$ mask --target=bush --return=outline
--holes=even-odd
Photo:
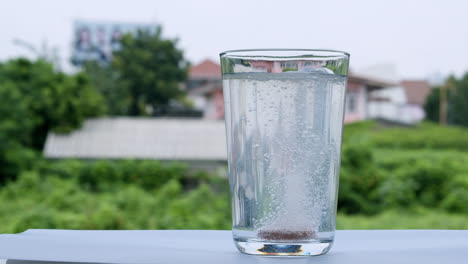
[[[29,170],[40,156],[48,131],[69,132],[80,126],[85,118],[101,115],[106,111],[102,96],[91,86],[86,75],[80,73],[71,75],[55,70],[53,65],[41,59],[33,61],[22,58],[19,58],[0,63],[0,183],[10,180],[14,180],[21,171]]]
[[[468,151],[468,129],[462,127],[452,126],[440,126],[434,123],[425,122],[415,126],[407,127],[386,127],[374,121],[367,121],[363,122],[358,122],[345,125],[343,132],[343,141],[345,144],[353,141],[353,138],[362,137],[369,139],[377,148],[398,149],[434,149]]]
[[[112,229],[230,229],[229,193],[227,179],[212,173],[190,171],[184,164],[176,163],[165,164],[157,161],[116,160],[88,161],[72,160],[48,161],[36,157],[34,165],[25,164],[17,180],[7,182],[0,190],[0,232],[19,232],[29,228]],[[464,141],[457,138],[443,141],[445,145],[417,143],[418,137],[411,133],[427,133],[416,128],[403,130],[409,135],[405,138],[401,135],[390,144],[384,136],[387,130],[377,127],[372,121],[346,127],[343,146],[340,179],[338,228],[466,228],[466,221],[468,198],[468,154],[453,143]],[[463,134],[456,128],[449,135],[456,138]],[[452,128],[434,128],[433,130],[448,131]],[[419,138],[424,140],[433,136],[421,135]]]
[[[348,215],[339,213],[337,217],[337,229],[468,229],[468,223],[466,215],[460,214],[453,214],[436,210],[431,210],[420,208],[415,208],[411,210],[403,210],[389,209],[382,213],[373,216],[363,215]]]
[[[339,204],[339,211],[349,214],[372,214],[379,213],[392,208],[405,208],[412,211],[414,207],[439,208],[451,213],[466,213],[466,207],[468,196],[468,174],[468,152],[468,130],[457,127],[442,127],[429,123],[424,123],[412,128],[385,128],[374,122],[363,122],[345,125],[340,183]]]
[[[379,191],[383,201],[383,206],[387,208],[404,207],[410,207],[415,205],[419,205],[431,208],[436,208],[441,207],[452,212],[464,212],[459,205],[455,205],[454,195],[461,196],[462,192],[468,194],[468,188],[464,188],[468,179],[466,173],[468,170],[468,153],[453,151],[400,151],[396,152],[386,150],[379,153],[378,165],[386,175],[386,179],[381,186]],[[448,202],[450,196],[453,202]]]
[[[460,127],[444,127],[431,123],[423,123],[413,128],[392,128],[380,131],[372,134],[372,139],[377,147],[390,148],[419,149],[451,149],[464,151],[468,151],[468,130]]]
[[[121,160],[111,161],[107,160],[95,161],[61,160],[63,161],[48,162],[39,167],[40,174],[45,175],[54,175],[66,179],[75,178],[83,188],[92,191],[106,191],[118,186],[129,184],[135,184],[147,190],[157,189],[172,179],[179,180],[191,178],[193,173],[189,172],[184,164],[174,162],[163,166],[159,161],[143,160]]]
[[[379,209],[378,207],[380,198],[377,191],[383,180],[381,173],[376,167],[370,142],[362,138],[355,137],[353,141],[343,146],[342,161],[340,180],[340,187],[338,201],[340,211],[347,213],[362,213],[369,214],[376,213]]]
[[[212,188],[209,180],[203,178],[189,190],[185,190],[181,182],[182,177],[194,177],[179,164],[162,165],[158,162],[144,161],[112,161],[90,163],[70,160],[50,163],[41,168],[41,172],[29,171],[21,173],[17,180],[8,184],[0,190],[0,232],[20,232],[30,228],[100,229],[194,229],[198,228],[209,229],[230,229],[230,212],[226,178],[222,190]],[[160,174],[163,178],[149,183],[151,176],[158,178]],[[149,170],[135,170],[135,166],[141,166]],[[127,171],[120,172],[120,166],[127,167]],[[217,179],[214,186],[221,183]],[[96,178],[90,180],[90,175]],[[109,175],[115,176],[114,180]],[[175,172],[177,176],[172,177]]]
[[[445,194],[443,199],[441,203],[441,207],[446,210],[450,212],[458,212],[468,214],[468,175],[465,170],[464,173],[460,174],[454,176],[452,181],[446,185],[444,194]]]

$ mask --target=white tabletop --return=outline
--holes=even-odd
[[[7,264],[35,264],[47,262],[112,263],[201,263],[205,264],[216,263],[228,264],[233,263],[286,263],[358,263],[362,264],[409,263],[468,263],[468,230],[461,231],[449,230],[386,230],[364,231],[337,231],[334,245],[328,254],[314,257],[269,257],[245,255],[237,251],[233,244],[230,231],[179,230],[137,231],[81,231],[59,230],[29,230],[23,233],[12,235],[0,235],[0,259],[5,259]]]

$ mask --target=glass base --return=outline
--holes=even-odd
[[[265,242],[253,241],[234,241],[235,245],[242,253],[254,255],[275,256],[316,256],[324,254],[328,252],[331,247],[333,243],[332,241],[328,242],[314,242],[306,243],[308,242],[288,243]]]

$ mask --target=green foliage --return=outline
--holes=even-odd
[[[181,99],[185,93],[180,89],[179,84],[187,80],[188,63],[184,59],[183,52],[176,47],[177,41],[163,38],[161,28],[154,32],[150,31],[138,31],[135,36],[129,34],[124,36],[121,41],[122,49],[115,53],[112,64],[112,68],[117,74],[119,82],[126,87],[129,97],[129,115],[148,115],[147,107],[150,106],[155,109],[167,106],[171,99]]]
[[[461,79],[457,80],[453,80],[453,85],[455,88],[451,94],[449,100],[450,100],[449,107],[449,119],[450,123],[455,125],[468,126],[468,73],[466,73]]]
[[[117,115],[128,115],[131,101],[130,93],[126,84],[127,82],[119,78],[119,74],[113,69],[112,65],[99,65],[98,63],[90,62],[84,65],[83,70],[89,77],[91,83],[104,98],[107,109],[107,114],[114,116]]]
[[[283,68],[282,72],[297,71],[297,68],[289,68],[285,67],[287,68]]]
[[[468,215],[468,191],[467,193],[468,187],[468,175],[466,170],[461,172],[454,176],[452,181],[446,184],[445,183],[445,188],[444,197],[441,203],[441,207],[447,211],[452,212],[462,212]]]
[[[372,147],[368,141],[356,139],[343,147],[341,175],[340,176],[340,188],[338,200],[340,211],[347,213],[359,213],[372,214],[379,210],[378,206],[381,199],[378,194],[378,188],[383,180],[381,173],[375,165],[374,159],[372,151]]]
[[[48,131],[52,130],[62,132],[68,132],[79,126],[86,117],[95,116],[103,113],[105,109],[102,98],[89,83],[87,77],[82,74],[68,75],[62,72],[57,72],[50,63],[42,60],[31,61],[21,58],[11,60],[0,64],[0,97],[3,101],[0,105],[0,182],[15,177],[19,171],[30,168],[38,155],[35,151],[41,151]]]
[[[445,127],[430,123],[423,123],[415,127],[407,128],[391,128],[373,133],[371,137],[376,146],[382,148],[417,149],[452,149],[466,151],[468,150],[468,130],[460,127],[455,127],[451,126]]]
[[[112,229],[229,229],[231,222],[229,203],[228,183],[226,179],[212,173],[191,171],[185,165],[178,163],[164,163],[149,160],[87,161],[73,160],[49,161],[38,159],[33,166],[25,166],[17,180],[11,181],[0,189],[0,232],[19,232],[29,228]],[[468,153],[463,146],[464,132],[463,128],[442,128],[432,124],[425,124],[412,128],[384,128],[372,122],[351,124],[345,127],[340,184],[338,218],[337,222],[338,228],[353,229],[436,228],[467,229],[468,179]],[[435,144],[426,143],[435,133],[448,134],[451,138]],[[391,145],[387,137],[393,137],[394,141]]]
[[[35,123],[30,117],[30,114],[27,103],[23,100],[21,92],[15,87],[14,83],[0,79],[0,97],[3,101],[0,105],[0,141],[2,144],[0,148],[7,149],[8,144],[30,144],[31,140],[30,135]],[[22,125],[17,124],[22,121]]]
[[[33,130],[35,122],[30,117],[27,105],[22,99],[21,91],[17,90],[13,83],[5,81],[0,79],[0,97],[3,101],[0,105],[0,181],[13,178],[19,170],[28,168],[31,162],[35,157],[34,152],[24,147],[33,141],[30,136]]]
[[[409,211],[416,206],[435,208],[449,212],[466,213],[463,205],[467,198],[468,189],[464,189],[464,182],[468,168],[468,130],[457,127],[443,127],[429,123],[424,123],[415,127],[401,128],[385,128],[373,122],[362,122],[345,126],[341,173],[340,180],[339,211],[350,214],[374,214],[382,212],[389,208],[404,208]]]
[[[427,96],[426,101],[424,107],[426,117],[426,120],[439,123],[440,117],[440,91],[441,87],[434,87],[431,91],[431,93]]]
[[[468,223],[466,214],[454,214],[432,209],[415,208],[411,210],[404,210],[390,209],[376,215],[371,216],[367,215],[348,215],[340,213],[337,216],[337,229],[468,229]]]
[[[461,179],[468,179],[464,177],[468,169],[468,153],[440,151],[436,152],[428,151],[411,151],[407,153],[400,152],[398,156],[394,155],[380,160],[379,165],[388,172],[388,179],[382,186],[380,191],[384,198],[385,196],[384,207],[409,207],[416,204],[427,207],[446,209],[451,212],[464,212],[464,210],[456,210],[456,208],[461,209],[454,201],[450,201],[455,194],[451,192],[460,188],[456,186],[464,187],[460,183]]]
[[[343,142],[345,143],[352,142],[354,137],[355,140],[356,139],[364,138],[370,136],[371,133],[375,130],[376,130],[376,123],[372,121],[364,121],[362,122],[356,122],[348,124],[346,124],[343,128]]]
[[[42,175],[53,175],[65,179],[76,179],[83,189],[96,192],[105,191],[125,185],[130,184],[135,184],[146,190],[153,190],[159,188],[170,180],[182,180],[182,178],[189,178],[193,176],[186,174],[186,166],[180,163],[173,163],[163,166],[159,161],[142,160],[138,161],[134,160],[110,161],[105,160],[93,162],[84,162],[76,160],[65,160],[45,163],[37,169]]]
[[[435,87],[427,98],[425,106],[426,116],[427,119],[434,122],[439,122],[440,96],[440,90],[443,89],[447,96],[448,111],[447,116],[448,122],[453,125],[468,126],[468,73],[466,73],[462,78],[458,79],[452,76],[447,80],[445,84],[440,87]]]
[[[413,127],[384,127],[373,121],[368,121],[364,122],[357,122],[344,126],[343,139],[344,144],[351,143],[356,139],[363,138],[370,141],[374,148],[394,149],[396,150],[401,149],[405,150],[410,149],[435,149],[448,150],[448,149],[464,151],[468,151],[468,131],[466,128],[454,126],[442,126],[429,122],[424,122]]]
[[[23,103],[27,108],[31,119],[35,122],[34,133],[38,142],[33,142],[33,146],[40,147],[48,130],[52,130],[64,132],[68,132],[79,126],[85,117],[95,116],[104,113],[104,105],[101,97],[90,84],[86,76],[80,73],[75,75],[67,75],[62,72],[57,72],[50,63],[40,60],[34,61],[30,61],[26,59],[14,59],[3,64],[0,71],[0,79],[8,81],[21,95]]]
[[[196,184],[189,188],[183,185],[183,178],[192,178],[198,175],[189,171],[179,164],[162,165],[154,161],[130,161],[98,162],[92,163],[73,160],[46,163],[37,171],[25,171],[14,181],[0,189],[0,233],[9,232],[20,232],[30,228],[104,229],[194,229],[198,228],[209,229],[230,229],[230,215],[227,179],[222,179],[223,189],[214,188],[218,183],[207,178],[195,178]]]

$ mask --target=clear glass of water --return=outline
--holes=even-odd
[[[330,248],[334,239],[343,120],[345,91],[350,55],[344,52],[324,50],[239,50],[220,53],[222,69],[229,171],[232,207],[233,237],[236,246],[242,253],[265,255],[318,255],[326,253]]]

